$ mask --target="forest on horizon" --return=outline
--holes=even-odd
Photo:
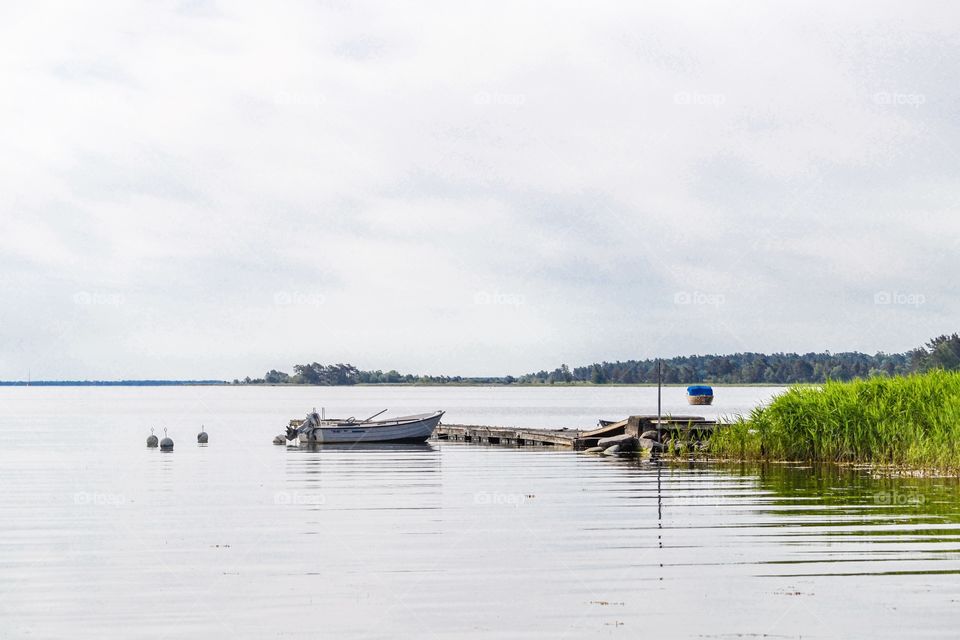
[[[955,333],[934,338],[925,345],[905,353],[869,355],[857,352],[785,353],[764,354],[751,352],[722,355],[679,356],[662,360],[662,381],[666,384],[716,383],[721,384],[775,384],[816,383],[834,380],[900,375],[940,368],[950,370],[960,369],[960,335]],[[234,379],[234,384],[304,384],[336,386],[358,384],[572,384],[579,383],[602,384],[641,384],[657,382],[657,359],[645,359],[595,363],[571,368],[566,363],[550,371],[543,370],[518,376],[486,377],[442,376],[403,374],[395,370],[361,370],[353,365],[341,363],[326,365],[317,362],[294,365],[292,374],[276,370],[269,371],[261,378]]]

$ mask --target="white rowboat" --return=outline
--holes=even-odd
[[[423,442],[430,438],[445,412],[440,411],[375,421],[366,421],[323,419],[315,411],[308,414],[305,420],[297,426],[288,426],[286,438],[291,441],[297,439],[302,444],[343,444],[380,442],[411,443]]]

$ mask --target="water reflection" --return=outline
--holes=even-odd
[[[738,559],[737,564],[757,565],[756,575],[854,576],[960,573],[960,501],[957,478],[883,478],[867,470],[831,465],[745,465],[689,464],[672,468],[661,509],[667,509],[667,528],[707,528],[723,539],[731,538],[750,547],[753,558]]]
[[[356,452],[411,452],[434,453],[438,450],[431,442],[417,443],[370,443],[356,443],[346,444],[342,443],[330,444],[303,444],[295,446],[291,445],[287,447],[288,451],[318,452],[322,451],[334,453],[339,452],[343,453]]]

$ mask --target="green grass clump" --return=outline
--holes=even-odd
[[[828,382],[821,386],[793,387],[773,400],[768,406],[754,409],[749,416],[715,433],[710,442],[711,453],[721,457],[762,460],[871,463],[935,469],[960,470],[960,372],[936,371],[900,377],[879,377],[848,382]]]

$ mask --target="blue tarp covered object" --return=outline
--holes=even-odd
[[[688,395],[693,396],[712,396],[713,392],[712,387],[704,385],[695,385],[687,387],[687,391]]]

